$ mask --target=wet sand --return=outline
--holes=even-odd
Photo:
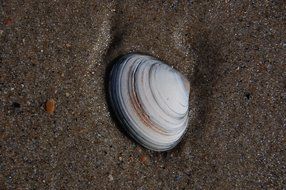
[[[93,1],[70,1],[64,0],[22,1],[1,1],[0,34],[1,64],[0,71],[0,189],[119,189],[210,189],[282,189],[286,187],[286,12],[286,1],[234,1],[230,0],[216,1],[111,1],[100,3]],[[190,114],[189,128],[182,142],[171,151],[161,153],[145,150],[124,134],[109,108],[106,90],[108,73],[115,59],[128,52],[138,52],[150,54],[163,60],[183,73],[191,81]],[[45,102],[52,98],[56,103],[55,111],[49,114],[44,108]]]

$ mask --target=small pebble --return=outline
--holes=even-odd
[[[131,156],[128,158],[128,162],[133,162],[134,160],[135,159]]]
[[[19,103],[15,102],[13,102],[12,105],[14,108],[20,108],[21,106]]]
[[[13,21],[12,20],[11,18],[7,18],[5,19],[4,19],[3,23],[6,27],[7,26],[11,25]]]
[[[137,146],[135,149],[135,152],[139,153],[143,152],[142,151],[141,147]]]
[[[114,179],[112,175],[110,174],[108,175],[109,181],[113,181]]]
[[[146,155],[142,155],[140,158],[140,162],[143,164],[148,164],[149,162],[149,157]]]
[[[248,101],[251,97],[251,93],[247,92],[245,93],[244,94],[245,97]]]
[[[183,177],[180,175],[176,176],[175,177],[175,181],[178,181]]]
[[[66,44],[65,45],[66,48],[70,48],[71,46],[72,45],[68,43]]]
[[[45,108],[47,112],[51,114],[54,113],[55,109],[55,100],[54,99],[50,99],[46,101]]]
[[[66,97],[69,97],[71,95],[68,93],[69,92],[65,93]]]

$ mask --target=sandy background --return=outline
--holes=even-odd
[[[0,85],[0,189],[119,189],[235,189],[286,189],[286,20],[286,4],[284,0],[246,1],[221,0],[199,1],[101,1],[49,0],[31,1],[1,0],[0,33],[1,52]],[[185,74],[191,81],[191,110],[189,129],[182,142],[174,150],[163,153],[152,152],[142,148],[120,131],[120,127],[110,112],[106,95],[106,77],[114,59],[129,52],[139,52],[151,54],[165,61]],[[56,102],[55,114],[48,114],[44,108],[45,102],[52,97]]]

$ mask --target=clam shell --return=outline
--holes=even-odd
[[[176,70],[159,60],[151,56],[136,54],[128,54],[120,59],[113,67],[110,75],[109,94],[111,101],[111,105],[117,117],[126,131],[141,145],[149,149],[157,151],[163,151],[171,149],[178,143],[185,132],[188,124],[189,92],[190,86],[188,80]]]

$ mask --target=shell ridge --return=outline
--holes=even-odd
[[[185,114],[181,114],[177,112],[172,108],[171,108],[164,98],[163,98],[161,93],[155,88],[152,86],[151,85],[152,89],[152,92],[157,92],[155,93],[159,96],[158,98],[155,94],[154,97],[156,99],[157,103],[159,98],[162,99],[162,100],[168,108],[179,115],[181,116],[176,116],[176,118],[182,118],[186,115]],[[175,73],[176,75],[174,76],[177,76],[177,74],[178,73],[174,72],[174,69],[170,67],[171,68],[167,68],[173,72],[171,73]],[[153,75],[154,78],[153,79],[155,82],[156,72],[158,71],[152,71],[155,72]],[[167,112],[164,112],[171,117],[173,117],[173,115],[171,115]],[[161,107],[161,108],[163,111],[165,110]],[[160,105],[159,103],[158,105]],[[151,80],[150,81],[151,83]]]

